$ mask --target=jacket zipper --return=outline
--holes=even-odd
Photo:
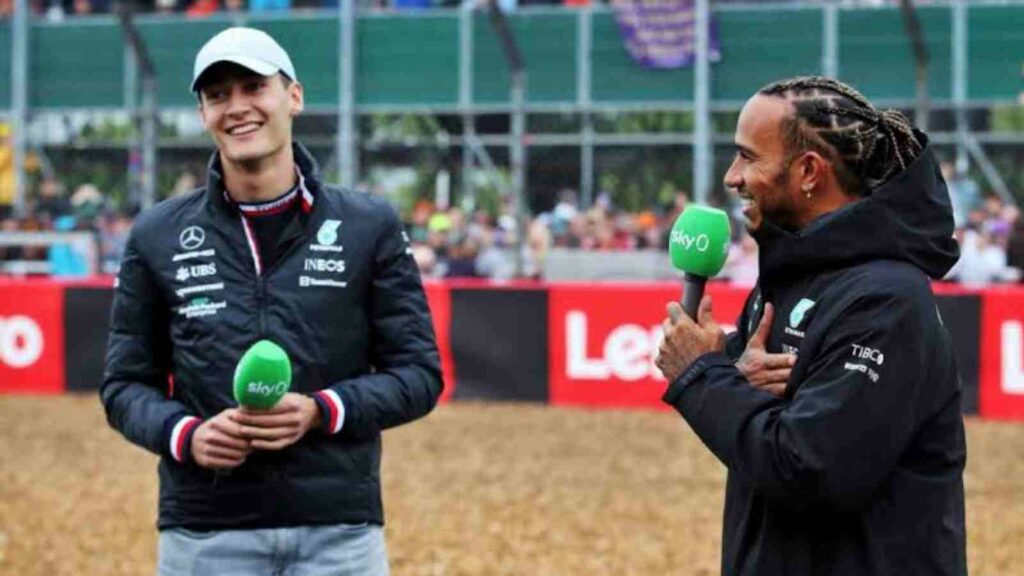
[[[258,320],[258,332],[261,339],[267,337],[266,323],[265,288],[265,280],[262,275],[257,277],[257,298]]]
[[[255,274],[256,278],[257,298],[258,328],[258,334],[261,339],[266,337],[265,284],[264,272],[257,239],[255,234],[249,222],[244,214],[239,214],[242,223],[250,253],[253,260]]]

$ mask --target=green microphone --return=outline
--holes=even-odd
[[[692,204],[686,207],[673,226],[670,237],[669,250],[673,266],[684,273],[684,286],[682,306],[686,314],[692,319],[696,319],[698,308],[703,295],[707,279],[716,275],[720,272],[727,258],[731,234],[729,218],[723,210]]]
[[[241,406],[254,409],[268,409],[274,406],[290,389],[292,370],[290,359],[285,351],[280,346],[269,340],[260,340],[250,347],[243,355],[236,366],[233,385],[234,397]]]

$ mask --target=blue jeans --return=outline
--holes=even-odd
[[[197,531],[181,528],[171,528],[160,531],[158,547],[158,576],[388,576],[389,572],[383,531],[380,526],[364,524],[354,525],[339,524],[267,529]]]

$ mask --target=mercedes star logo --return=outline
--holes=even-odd
[[[179,241],[182,248],[186,250],[194,250],[200,247],[205,242],[205,233],[203,229],[197,226],[190,226],[182,231],[179,237]]]

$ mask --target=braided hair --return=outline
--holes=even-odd
[[[837,80],[816,76],[804,76],[772,83],[759,90],[758,94],[783,98],[793,105],[795,114],[783,122],[782,130],[791,159],[800,153],[810,150],[818,152],[833,163],[838,181],[846,193],[858,196],[869,195],[871,190],[908,167],[923,150],[923,146],[916,136],[908,119],[896,110],[877,111],[865,97],[853,88]]]

